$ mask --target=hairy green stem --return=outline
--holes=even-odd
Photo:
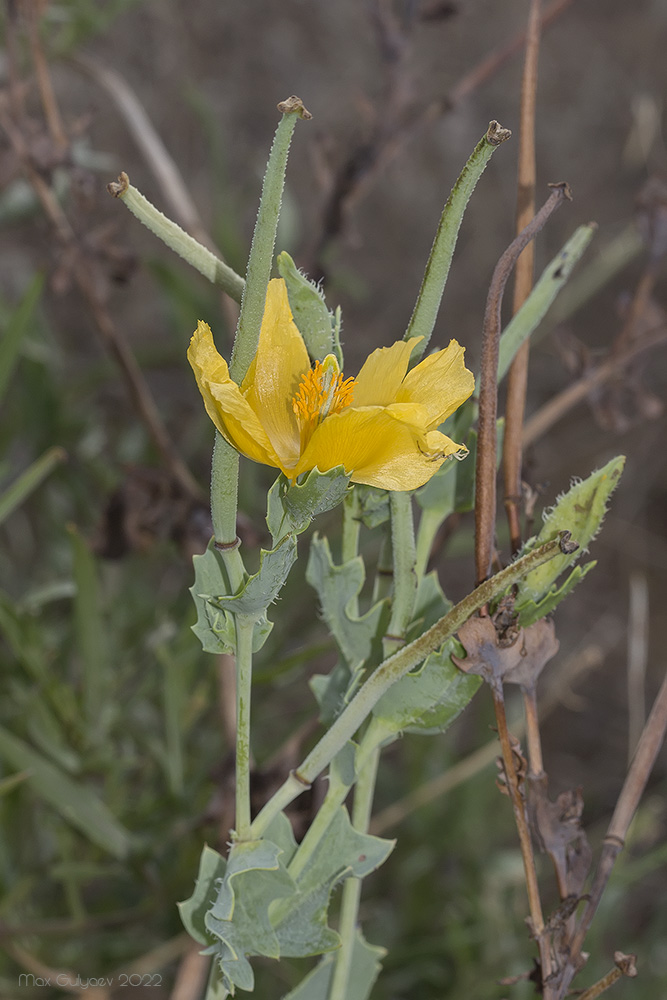
[[[343,565],[358,556],[361,521],[359,515],[359,502],[356,490],[352,489],[345,497],[343,505],[343,519],[341,553],[341,560]],[[351,599],[347,612],[354,617],[358,616],[359,612],[358,594]]]
[[[379,553],[374,584],[372,600],[373,604],[389,596],[391,592],[391,586],[393,578],[393,568],[391,534],[389,526],[386,523],[383,527],[383,536]]]
[[[341,939],[341,947],[337,954],[328,1000],[346,1000],[349,995],[349,983],[355,940],[362,881],[358,878],[350,877],[345,881],[340,913],[339,932]],[[380,754],[380,750],[376,747],[366,759],[360,770],[355,788],[352,821],[354,829],[367,834],[369,828]]]
[[[415,570],[416,556],[414,525],[411,493],[391,491],[389,495],[391,520],[394,584],[391,619],[388,627],[388,631],[383,640],[383,653],[386,658],[404,645],[404,636],[413,614],[416,598],[418,581]]]
[[[236,741],[236,798],[235,841],[245,841],[250,839],[251,813],[250,808],[250,719],[252,668],[252,646],[255,621],[252,617],[237,615],[235,619],[236,635],[236,712],[237,718]]]
[[[211,511],[215,542],[221,553],[227,574],[232,594],[239,590],[245,580],[245,568],[240,555],[236,529],[239,464],[239,455],[231,445],[216,431],[212,462],[211,485]]]
[[[423,634],[383,662],[360,688],[356,695],[298,768],[264,807],[253,823],[252,836],[259,838],[275,816],[308,787],[317,776],[333,759],[343,746],[354,734],[385,692],[454,634],[476,611],[515,584],[530,572],[561,553],[561,541],[559,537],[528,553],[479,586]]]
[[[299,98],[291,98],[279,106],[283,114],[276,131],[269,156],[247,268],[245,285],[230,366],[230,373],[233,380],[240,383],[245,375],[256,352],[265,304],[266,293],[271,271],[278,221],[282,199],[289,148],[297,117],[311,118]]]
[[[134,216],[172,250],[214,284],[219,285],[234,301],[241,302],[245,280],[229,266],[163,214],[134,187],[129,182],[127,174],[121,173],[119,181],[108,185],[107,188],[114,197],[118,197]]]
[[[415,348],[411,356],[411,364],[415,365],[424,354],[434,328],[464,213],[475,186],[496,148],[510,136],[511,132],[492,120],[487,131],[473,151],[456,182],[443,210],[417,299],[404,339],[420,336],[424,338]]]

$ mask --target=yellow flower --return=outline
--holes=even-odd
[[[427,357],[408,373],[409,356],[421,337],[373,351],[356,378],[344,379],[333,354],[312,366],[303,339],[292,318],[284,280],[275,278],[269,284],[257,352],[240,386],[230,378],[228,365],[216,350],[209,326],[201,321],[189,344],[188,357],[209,415],[218,430],[236,450],[253,460],[279,469],[293,482],[302,473],[317,468],[322,472],[341,465],[354,482],[397,491],[413,490],[429,480],[447,457],[466,451],[436,428],[470,396],[474,388],[473,374],[464,367],[463,348],[453,339],[447,348]]]

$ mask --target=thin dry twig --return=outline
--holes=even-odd
[[[636,570],[630,577],[630,595],[628,621],[628,659],[627,682],[628,704],[628,758],[630,763],[637,745],[645,722],[645,685],[648,657],[649,611],[649,588],[646,574]]]
[[[595,1000],[605,992],[616,982],[623,976],[632,978],[637,975],[636,962],[636,955],[626,955],[621,952],[616,952],[614,957],[615,959],[615,965],[613,969],[592,986],[579,996],[579,1000]]]
[[[373,10],[385,75],[382,101],[376,112],[377,122],[372,134],[354,147],[339,166],[332,178],[322,214],[321,232],[315,243],[309,274],[318,280],[324,277],[324,263],[328,246],[344,232],[352,207],[359,202],[377,176],[422,129],[430,126],[457,107],[461,102],[495,75],[507,61],[520,52],[526,40],[526,31],[518,32],[515,37],[486,56],[464,76],[449,94],[433,101],[421,108],[409,103],[409,97],[416,88],[408,70],[412,29],[416,22],[414,16],[401,25],[392,14],[387,0],[377,0]],[[554,0],[541,17],[542,28],[552,23],[569,7],[573,0]]]
[[[496,494],[496,443],[498,354],[501,323],[501,308],[505,286],[520,253],[542,228],[553,213],[565,200],[571,197],[567,183],[555,184],[548,199],[532,220],[503,253],[494,270],[487,299],[483,328],[476,477],[475,532],[475,556],[477,585],[487,579],[491,573],[494,545]]]
[[[200,487],[177,452],[163,422],[150,389],[127,343],[113,322],[104,302],[93,264],[82,248],[75,232],[48,183],[34,165],[29,148],[20,129],[16,124],[18,109],[11,114],[4,99],[0,104],[0,124],[6,133],[24,172],[66,252],[74,263],[73,276],[90,309],[101,337],[123,373],[131,398],[155,445],[173,476],[190,496],[200,500],[203,495]],[[44,111],[52,129],[55,121],[60,121],[52,86],[42,81],[41,96],[45,103]],[[40,76],[48,77],[48,66],[42,52],[41,41],[37,25],[31,39],[32,51],[39,52]],[[14,29],[14,23],[10,19],[7,26],[9,35]],[[53,99],[53,107],[48,108],[48,102]]]
[[[535,123],[540,35],[541,0],[531,0],[528,18],[527,37],[521,95],[516,229],[519,234],[535,213]],[[510,535],[511,552],[515,553],[520,549],[522,540],[520,519],[522,447],[521,435],[525,410],[530,342],[527,338],[514,358],[508,374],[503,451],[504,499]],[[533,285],[534,263],[534,243],[530,242],[516,263],[513,302],[513,314],[517,313],[530,294]]]
[[[51,138],[54,143],[60,150],[64,151],[68,149],[69,143],[57,103],[49,69],[40,37],[40,24],[45,5],[45,1],[23,0],[23,7],[27,20],[30,49],[45,117]]]
[[[559,997],[563,997],[576,972],[582,967],[585,961],[581,950],[586,936],[596,913],[617,857],[623,848],[630,823],[635,813],[667,731],[667,672],[642,733],[637,749],[620,794],[604,840],[600,859],[586,905],[569,948],[570,956],[561,981]]]
[[[552,398],[525,422],[523,433],[523,444],[524,448],[538,440],[574,407],[585,399],[593,389],[611,379],[625,368],[630,360],[651,349],[667,342],[667,330],[661,328],[658,332],[634,342],[619,355],[608,357],[602,363]]]
[[[478,63],[469,73],[464,76],[450,93],[448,99],[448,106],[453,108],[496,74],[501,67],[522,49],[526,42],[527,34],[526,30],[521,30],[509,42],[493,51]],[[572,4],[573,0],[555,0],[544,12],[541,18],[541,29],[547,27],[555,20]]]

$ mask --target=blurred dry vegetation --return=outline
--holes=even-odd
[[[346,373],[354,373],[369,350],[403,335],[441,209],[453,181],[491,118],[517,130],[522,56],[503,51],[524,30],[526,0],[363,0],[258,0],[226,5],[213,0],[53,0],[49,3],[6,1],[0,62],[0,321],[4,333],[25,326],[0,420],[0,469],[5,487],[50,447],[60,446],[68,457],[3,523],[0,550],[0,756],[3,761],[0,932],[0,992],[7,997],[44,997],[51,991],[18,987],[18,973],[46,968],[99,976],[140,967],[164,975],[149,996],[165,997],[186,943],[173,904],[189,894],[202,841],[218,844],[227,808],[229,764],[215,659],[202,654],[190,629],[191,556],[207,538],[206,492],[212,435],[184,355],[197,319],[210,321],[221,347],[230,346],[230,311],[216,290],[169,253],[105,191],[121,170],[157,206],[173,217],[175,209],[142,144],[104,71],[116,72],[138,100],[184,180],[204,230],[233,267],[243,273],[278,101],[296,92],[314,116],[296,129],[278,244],[314,277],[324,277],[328,302],[342,305]],[[538,204],[550,181],[568,180],[575,200],[554,217],[537,241],[537,274],[581,222],[598,222],[592,246],[537,336],[531,357],[528,420],[575,383],[589,388],[550,425],[534,425],[524,471],[539,513],[570,480],[625,452],[627,469],[594,552],[599,566],[557,614],[561,653],[547,681],[544,753],[554,791],[582,784],[591,841],[597,844],[619,789],[640,718],[662,678],[667,637],[667,485],[665,396],[667,168],[664,130],[666,0],[560,0],[541,43],[537,132]],[[526,971],[524,884],[509,811],[487,766],[467,782],[394,820],[382,831],[400,839],[388,865],[365,886],[362,914],[367,936],[391,951],[374,998],[504,997],[496,978]],[[617,997],[657,998],[667,978],[666,760],[663,752],[590,943],[592,982],[616,947],[639,953],[640,978],[615,987]],[[280,620],[257,665],[255,754],[262,788],[293,763],[289,739],[314,711],[302,677],[333,658],[299,567],[274,616]],[[495,154],[467,210],[434,342],[457,337],[477,369],[484,302],[493,265],[514,235],[516,149],[512,140]],[[489,740],[490,707],[480,695],[446,738],[406,738],[392,749],[380,779],[380,810]],[[27,747],[67,776],[66,795],[93,788],[121,829],[92,836],[68,821],[67,804],[39,783]],[[457,600],[472,586],[472,526],[464,515],[440,538],[437,563],[447,596]],[[134,405],[115,337],[129,344],[165,425],[169,445],[161,451]],[[241,484],[244,539],[263,540],[263,497],[271,472],[245,463]],[[44,55],[63,133],[44,116],[34,53]],[[303,971],[266,965],[258,994],[278,997]],[[36,193],[40,183],[53,193],[52,216]],[[531,987],[519,983],[510,995],[529,996]],[[72,231],[58,234],[58,210]]]

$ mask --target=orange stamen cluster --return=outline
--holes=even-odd
[[[355,379],[351,377],[344,379],[341,372],[331,378],[331,368],[325,368],[321,362],[316,361],[313,368],[309,369],[303,376],[296,393],[292,400],[292,409],[300,420],[316,424],[326,416],[340,411],[351,404],[353,396]],[[330,375],[330,381],[327,388],[325,376]]]

